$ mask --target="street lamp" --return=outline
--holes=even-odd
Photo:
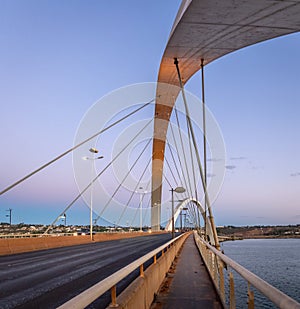
[[[95,157],[93,156],[92,158],[88,157],[83,157],[83,160],[90,160],[92,161],[91,168],[91,186],[90,193],[91,191],[90,202],[90,238],[92,242],[93,240],[93,218],[92,220],[93,214],[93,190],[92,192],[93,186],[93,161],[104,158],[102,157],[104,156]],[[95,148],[90,148],[89,151],[95,155],[99,151]]]
[[[67,220],[66,217],[66,213],[63,214],[63,215],[58,218],[58,219],[62,219],[64,222],[65,227],[66,225]]]
[[[183,210],[189,210],[187,209],[189,208],[186,207],[182,208],[182,209],[180,213],[180,221],[181,233],[183,229],[182,221],[182,217],[183,213],[182,214]]]
[[[142,208],[143,194],[147,193],[147,191],[141,191],[140,194],[140,206],[139,204],[140,208],[139,206],[140,210],[140,232],[144,231],[142,229]],[[139,187],[139,190],[143,190],[143,187]]]
[[[172,194],[172,239],[176,238],[175,237],[175,230],[174,209],[174,192],[177,193],[183,193],[185,192],[185,188],[181,187],[176,187],[175,189],[171,188],[171,190],[170,190]]]

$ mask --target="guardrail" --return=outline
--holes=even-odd
[[[27,234],[23,233],[25,234],[2,234],[0,235],[0,239],[3,238],[3,239],[10,238],[29,238],[46,237],[51,237],[68,236],[74,236],[74,233],[59,233],[47,234],[39,233],[31,234]]]
[[[296,301],[271,285],[237,263],[203,240],[195,230],[194,232],[195,241],[207,268],[224,306],[224,308],[226,303],[225,292],[225,288],[224,269],[226,266],[229,277],[229,282],[228,286],[229,290],[229,308],[232,309],[236,308],[236,303],[234,285],[234,277],[231,269],[237,272],[248,284],[248,308],[250,309],[254,308],[254,292],[251,288],[251,285],[259,291],[278,307],[284,309],[300,309],[300,304]]]
[[[144,263],[153,258],[153,264],[159,263],[160,259],[157,259],[157,255],[161,253],[161,258],[163,258],[168,252],[170,250],[178,244],[178,248],[176,248],[174,258],[182,244],[186,238],[190,233],[186,233],[179,236],[154,250],[145,255],[123,268],[83,292],[62,305],[57,309],[80,309],[84,308],[90,304],[109,290],[111,290],[111,302],[110,307],[116,307],[118,306],[117,302],[116,287],[118,283],[130,274],[135,270],[139,268],[140,270],[140,277],[138,278],[144,277]],[[167,272],[170,266],[164,271]],[[164,278],[165,274],[161,274]],[[160,287],[158,285],[157,289]],[[151,305],[152,299],[150,303]]]
[[[45,234],[44,232],[38,233],[30,233],[10,234],[0,234],[0,239],[3,238],[3,239],[8,238],[30,238],[45,237],[49,237],[70,236],[82,236],[89,235],[89,233],[79,232],[73,231],[75,232],[68,232],[62,233],[64,232],[49,233]],[[93,232],[93,235],[118,234],[141,234],[140,230],[134,231],[124,231],[106,230],[108,231],[98,232]],[[153,234],[153,232],[147,232],[143,231],[142,234],[145,235],[149,234]]]

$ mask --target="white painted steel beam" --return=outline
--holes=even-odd
[[[190,203],[192,203],[199,209],[203,219],[205,220],[205,211],[203,207],[200,202],[193,198],[188,198],[184,200],[177,205],[174,214],[174,221],[175,223],[179,216],[181,211]],[[209,236],[210,242],[212,245],[216,245],[215,244],[213,233],[213,232],[210,220],[206,219],[207,225],[207,235]],[[172,218],[170,218],[165,228],[166,231],[172,231]]]

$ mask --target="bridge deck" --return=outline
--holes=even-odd
[[[153,307],[166,309],[177,308],[177,309],[184,308],[223,308],[215,289],[196,246],[194,242],[193,235],[189,236],[184,245],[176,264],[174,276],[172,276],[168,291],[163,292],[164,287],[159,294],[156,303],[157,307],[154,305]]]

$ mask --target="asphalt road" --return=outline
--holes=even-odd
[[[55,308],[86,289],[110,275],[140,257],[171,239],[171,234],[161,234],[142,237],[81,245],[12,255],[0,257],[0,309],[16,308],[20,309],[31,308]],[[89,308],[105,308],[109,303],[110,297],[108,292],[92,304]],[[138,274],[138,270],[132,275],[120,283],[117,288],[118,292],[128,285]]]

